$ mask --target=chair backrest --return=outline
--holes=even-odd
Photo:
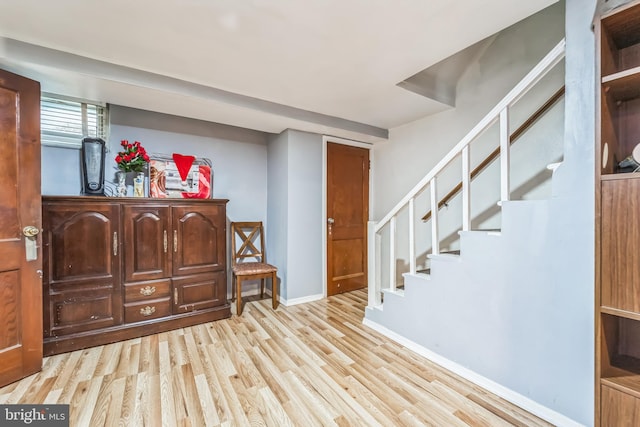
[[[231,222],[232,265],[244,262],[258,262],[267,263],[265,250],[263,226],[262,222]]]

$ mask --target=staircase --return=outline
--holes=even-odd
[[[562,225],[552,221],[557,210],[568,208],[565,200],[512,201],[509,176],[510,156],[509,108],[564,58],[564,39],[486,116],[379,222],[370,222],[368,227],[369,263],[369,294],[364,323],[477,384],[557,425],[577,425],[573,420],[552,409],[564,398],[561,390],[550,387],[549,378],[577,377],[570,366],[559,373],[553,372],[555,367],[540,363],[541,355],[547,360],[549,351],[563,352],[569,344],[548,334],[549,325],[558,324],[558,329],[564,331],[566,323],[561,310],[550,310],[556,293],[564,292],[561,285],[545,286],[555,283],[553,263],[527,269],[527,283],[546,284],[537,288],[520,285],[522,272],[504,261],[517,258],[519,266],[531,256],[531,262],[546,250],[543,234],[561,233]],[[469,147],[490,125],[500,122],[500,200],[502,225],[500,230],[482,231],[471,229]],[[461,162],[462,228],[460,232],[460,251],[440,252],[438,178],[446,166],[457,160]],[[415,250],[415,199],[426,190],[430,193],[432,249],[429,270],[418,271]],[[409,272],[404,274],[403,290],[396,287],[396,222],[399,215],[408,213]],[[541,313],[545,321],[533,322],[530,316],[517,316],[521,313]],[[380,277],[382,263],[388,266],[388,279]],[[388,260],[381,259],[383,245],[387,248]],[[560,169],[553,168],[553,180]],[[389,236],[387,241],[382,241],[382,233]],[[525,330],[530,336],[521,336]]]

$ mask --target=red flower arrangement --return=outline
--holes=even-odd
[[[146,164],[149,163],[150,159],[141,143],[136,140],[132,145],[126,140],[121,140],[121,146],[123,147],[123,151],[119,152],[115,159],[119,169],[125,172],[142,172],[145,168]]]

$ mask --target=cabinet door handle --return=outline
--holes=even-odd
[[[118,250],[118,237],[117,232],[114,232],[113,235],[113,255],[116,256],[117,256]]]
[[[149,316],[155,312],[156,310],[155,306],[151,307],[152,306],[147,306],[141,309],[140,310],[140,314],[144,316]]]
[[[167,230],[164,230],[163,233],[163,239],[164,249],[164,253],[167,253],[168,245],[168,243]]]
[[[178,302],[178,289],[176,288],[174,288],[174,304],[177,304]]]
[[[152,286],[147,286],[145,287],[140,289],[140,294],[144,296],[149,296],[156,292],[156,288]]]
[[[173,238],[174,252],[177,252],[178,246],[178,239],[177,230],[174,229],[173,234]]]

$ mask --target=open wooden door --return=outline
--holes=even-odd
[[[369,180],[369,150],[361,148],[333,143],[327,143],[327,296],[363,288],[367,286],[367,235]]]
[[[40,86],[38,82],[0,70],[0,152],[2,157],[0,171],[0,320],[2,324],[0,331],[0,387],[41,370],[42,365],[43,343],[42,314],[42,261],[40,243],[41,216],[40,139]]]

